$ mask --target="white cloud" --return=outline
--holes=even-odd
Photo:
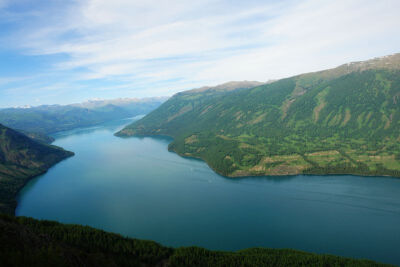
[[[246,6],[217,0],[197,1],[176,0],[172,1],[88,0],[77,1],[63,12],[59,11],[37,21],[32,26],[21,31],[17,39],[26,53],[38,55],[65,54],[68,58],[55,64],[55,71],[66,71],[79,68],[83,70],[74,79],[109,79],[126,83],[133,88],[142,88],[141,95],[154,95],[164,91],[163,95],[203,84],[214,84],[231,80],[267,80],[335,66],[348,61],[359,60],[395,52],[400,46],[399,27],[400,2],[396,0],[342,0],[332,1],[318,0],[271,2],[251,2]],[[143,91],[146,86],[144,82],[148,84],[148,91]]]
[[[273,40],[272,44],[221,60],[209,68],[203,70],[200,74],[200,78],[217,80],[221,81],[236,77],[237,80],[246,79],[278,78],[335,66],[349,61],[360,60],[389,53],[397,52],[400,39],[396,32],[400,26],[398,16],[400,9],[400,3],[393,1],[372,2],[364,1],[335,1],[331,2],[319,1],[308,1],[289,9],[283,15],[266,22],[265,29],[262,33],[266,38]]]

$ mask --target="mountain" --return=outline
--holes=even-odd
[[[182,93],[189,93],[194,94],[192,93],[209,92],[227,92],[242,89],[247,89],[262,85],[263,84],[262,82],[254,81],[233,81],[215,86],[206,86],[199,88],[193,89]]]
[[[366,260],[359,260],[328,255],[320,255],[287,249],[271,249],[255,248],[243,250],[236,252],[228,252],[212,251],[196,247],[168,248],[151,241],[133,239],[91,228],[86,226],[72,225],[64,225],[56,222],[35,220],[30,218],[0,215],[0,261],[2,266],[170,266],[176,267],[183,266],[187,267],[194,266],[301,266],[389,266]]]
[[[15,195],[24,185],[31,178],[47,171],[49,168],[63,159],[73,155],[73,153],[62,149],[58,147],[48,145],[34,141],[25,135],[4,126],[0,124],[0,212],[13,214],[16,206]]]
[[[48,134],[80,127],[90,126],[112,120],[120,119],[145,114],[153,110],[167,99],[163,97],[157,98],[149,98],[141,99],[129,98],[109,100],[93,100],[78,104],[64,105],[45,105],[36,107],[10,108],[0,110],[0,123],[8,127],[19,130],[25,133],[27,132],[34,137],[42,134]]]
[[[24,134],[30,138],[38,142],[40,142],[46,144],[51,144],[54,140],[55,142],[55,138],[46,135],[42,133],[34,132],[29,132],[21,130],[18,131]]]
[[[318,72],[304,74],[243,90],[223,91],[219,90],[189,91],[176,94],[157,109],[117,133],[118,136],[144,135],[168,135],[175,139],[168,147],[181,155],[200,158],[206,161],[210,167],[222,175],[234,177],[240,176],[313,174],[343,174],[400,176],[400,53],[367,61],[345,64],[336,68]]]

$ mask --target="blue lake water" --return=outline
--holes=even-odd
[[[167,246],[197,246],[221,250],[235,250],[254,247],[291,248],[312,252],[333,254],[358,258],[367,258],[388,263],[400,264],[400,179],[387,177],[327,176],[301,176],[282,177],[226,178],[214,173],[203,161],[181,157],[166,149],[171,139],[162,137],[126,138],[115,138],[114,134],[131,120],[122,120],[95,127],[58,133],[54,144],[75,152],[75,156],[63,161],[50,169],[47,173],[32,180],[23,188],[18,197],[17,215],[87,225],[136,238],[154,240]]]

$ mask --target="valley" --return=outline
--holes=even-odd
[[[146,114],[156,108],[168,98],[165,97],[143,98],[142,99],[132,98],[123,98],[107,100],[92,100],[81,103],[66,105],[44,105],[33,107],[19,107],[0,109],[0,123],[15,130],[17,130],[40,142],[50,143],[55,140],[47,136],[50,134],[81,127],[94,126],[106,122]]]
[[[326,1],[307,0],[261,1],[202,1],[78,0],[66,1],[0,0],[0,267],[120,267],[277,267],[296,266],[341,267],[400,266],[400,36],[400,0],[372,1],[348,0]]]
[[[312,262],[371,265],[376,263],[303,253],[302,250],[320,254],[332,254],[360,259],[365,258],[397,265],[400,261],[397,254],[399,235],[397,228],[400,189],[397,177],[400,169],[398,140],[399,116],[397,97],[399,86],[397,67],[377,69],[369,63],[356,63],[330,70],[266,83],[250,82],[231,82],[214,87],[205,87],[179,93],[146,115],[122,119],[112,112],[98,120],[82,122],[79,118],[71,124],[55,120],[29,123],[24,113],[7,122],[25,126],[18,132],[2,125],[0,160],[1,183],[0,206],[2,213],[14,214],[21,218],[2,217],[0,223],[13,231],[2,233],[4,243],[16,229],[24,229],[37,241],[44,233],[56,245],[73,254],[85,247],[79,233],[87,231],[109,238],[110,234],[78,226],[58,225],[55,230],[46,230],[45,226],[58,224],[21,219],[26,216],[42,220],[53,220],[67,224],[87,225],[133,238],[156,241],[161,244],[130,240],[118,241],[115,235],[111,244],[122,242],[144,242],[141,249],[157,249],[161,254],[143,258],[140,253],[125,264],[168,261],[177,264],[207,264],[217,257],[222,262],[249,261],[253,267],[258,261],[283,260],[293,257],[297,263]],[[50,109],[54,117],[70,118],[63,111],[66,107],[41,107],[23,111],[35,116],[49,116]],[[72,227],[71,235],[80,242],[67,243],[56,233],[70,231],[68,227]],[[84,108],[109,109],[108,103],[90,103]],[[397,62],[398,55],[375,61],[382,65],[382,61]],[[111,259],[124,266],[125,262],[116,256]],[[258,249],[242,250],[251,247],[270,247],[270,250]],[[64,257],[58,258],[50,253],[58,261],[72,260]],[[102,259],[94,257],[89,265]],[[42,241],[38,241],[42,249],[47,250]],[[342,174],[373,176],[369,178]],[[36,227],[42,229],[38,238]],[[278,250],[286,247],[296,251]],[[206,249],[190,248],[195,245]],[[276,259],[276,253],[284,255]],[[75,114],[74,108],[68,114]]]
[[[165,246],[174,248],[196,246],[219,251],[235,251],[253,247],[288,248],[321,254],[330,254],[361,259],[365,258],[385,263],[399,264],[400,260],[397,251],[399,245],[400,195],[399,179],[390,177],[364,177],[344,175],[311,175],[228,178],[219,175],[209,168],[204,161],[180,156],[166,149],[173,139],[161,136],[120,138],[112,135],[133,121],[131,120],[112,121],[95,127],[76,129],[56,134],[54,144],[75,152],[75,156],[61,162],[44,174],[30,181],[19,193],[16,215],[56,221],[66,224],[88,225],[95,228],[143,240],[152,240]]]

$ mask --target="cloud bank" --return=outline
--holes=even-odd
[[[0,0],[0,21],[13,32],[2,35],[1,50],[10,50],[28,60],[35,59],[29,75],[21,75],[16,71],[10,77],[0,76],[0,93],[24,103],[28,100],[15,95],[23,93],[28,97],[34,95],[46,102],[78,101],[93,97],[144,96],[170,95],[181,90],[206,85],[211,85],[233,80],[253,80],[264,81],[337,66],[348,61],[363,60],[373,57],[399,52],[400,43],[398,15],[400,11],[400,2],[396,0],[349,0],[327,1],[323,0],[287,1],[219,1],[215,0],[191,1],[175,0],[141,1],[121,0],[49,1],[38,6],[28,0],[18,0],[12,3]]]

